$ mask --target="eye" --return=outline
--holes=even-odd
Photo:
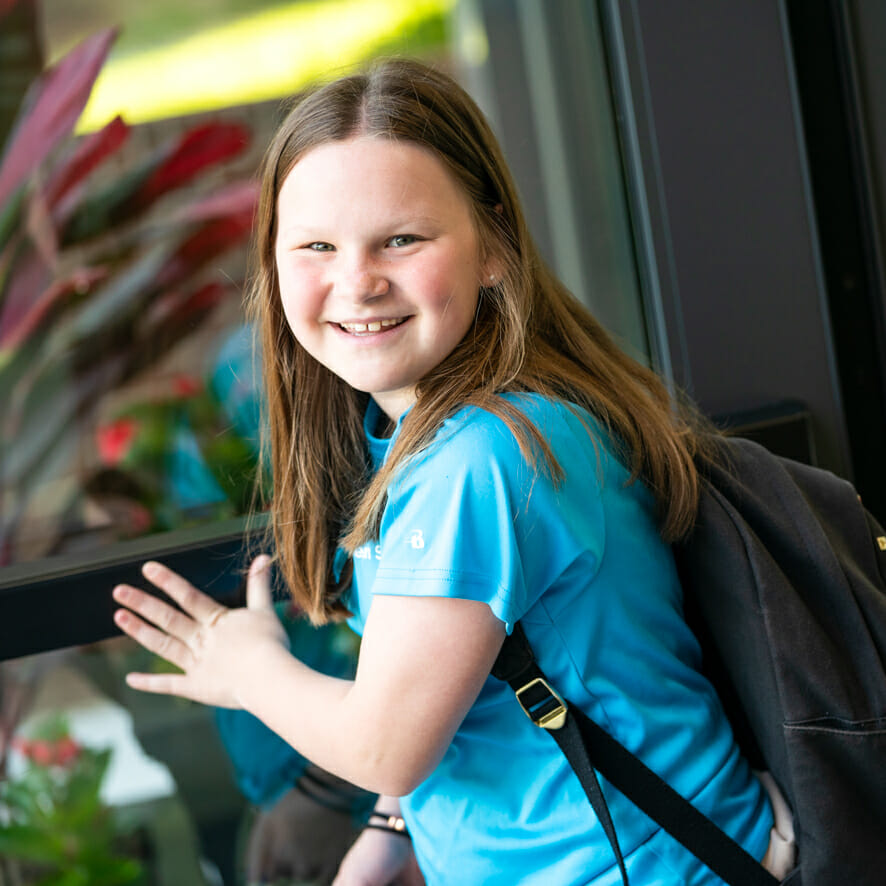
[[[328,243],[319,241],[304,245],[306,246],[302,247],[312,251],[323,252],[329,252],[334,251],[335,247]]]
[[[420,240],[418,236],[410,234],[405,234],[403,235],[396,235],[390,238],[387,244],[395,248],[400,248],[414,244]]]

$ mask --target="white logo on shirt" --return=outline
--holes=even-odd
[[[423,549],[425,545],[422,530],[413,530],[407,540],[413,549]]]
[[[354,559],[372,559],[374,554],[375,559],[377,560],[381,559],[381,545],[376,545],[374,546],[367,544],[362,546],[354,551]]]

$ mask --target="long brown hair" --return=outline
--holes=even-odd
[[[271,526],[282,573],[296,601],[317,624],[347,613],[339,598],[349,579],[349,570],[333,581],[333,558],[339,545],[350,551],[375,537],[391,479],[404,459],[430,444],[442,422],[464,405],[476,405],[497,415],[512,429],[526,458],[559,479],[560,469],[541,434],[500,392],[533,391],[585,407],[607,429],[634,479],[640,478],[657,498],[663,538],[673,541],[690,529],[698,503],[698,478],[692,461],[699,445],[692,411],[676,405],[658,376],[623,353],[594,318],[546,268],[529,233],[512,179],[493,133],[472,99],[450,77],[412,61],[394,60],[318,88],[299,101],[279,129],[265,157],[256,234],[256,273],[249,308],[258,330],[267,400],[269,452],[273,483]],[[462,185],[471,205],[484,257],[493,257],[500,272],[492,286],[481,288],[474,325],[454,351],[417,384],[417,402],[406,417],[388,460],[372,478],[368,472],[362,421],[368,395],[357,392],[307,354],[293,336],[283,315],[274,256],[277,196],[288,172],[313,147],[361,134],[411,142],[432,151]]]

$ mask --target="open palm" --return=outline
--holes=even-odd
[[[113,597],[122,607],[113,616],[119,628],[141,645],[180,669],[181,674],[155,674],[133,673],[127,675],[127,683],[134,688],[148,692],[176,695],[218,707],[242,708],[239,684],[248,669],[247,662],[268,644],[288,647],[288,638],[273,610],[269,574],[270,559],[264,555],[256,558],[251,565],[247,585],[247,608],[231,610],[200,591],[175,572],[155,562],[146,563],[142,570],[145,578],[165,593],[177,607],[129,585],[114,587]]]

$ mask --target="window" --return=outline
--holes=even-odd
[[[199,4],[133,0],[42,0],[40,26],[49,62],[64,65],[71,51],[82,54],[51,89],[87,104],[74,137],[55,118],[46,155],[21,155],[24,170],[0,200],[0,254],[4,273],[0,301],[0,660],[3,700],[19,699],[0,713],[0,756],[18,727],[17,775],[37,733],[71,731],[78,743],[114,746],[105,797],[129,826],[123,849],[152,848],[157,883],[233,882],[234,851],[246,801],[268,799],[236,764],[231,741],[209,710],[175,700],[144,697],[126,689],[122,675],[131,668],[161,667],[114,633],[110,589],[118,582],[139,583],[139,565],[157,557],[221,599],[235,601],[240,590],[252,479],[257,465],[258,390],[241,299],[248,280],[247,248],[257,162],[281,112],[281,99],[317,76],[333,75],[373,55],[401,52],[425,57],[459,74],[492,118],[518,180],[531,225],[551,265],[639,358],[649,359],[600,28],[593,4],[557,4],[543,16],[535,5],[447,0],[207,0]],[[335,634],[317,641],[317,658],[348,659],[347,641]],[[68,725],[41,725],[42,714],[63,711]],[[121,761],[129,759],[129,776],[119,780]],[[47,145],[46,129],[29,143]],[[122,26],[113,41],[102,29]],[[93,714],[105,732],[95,738]]]

